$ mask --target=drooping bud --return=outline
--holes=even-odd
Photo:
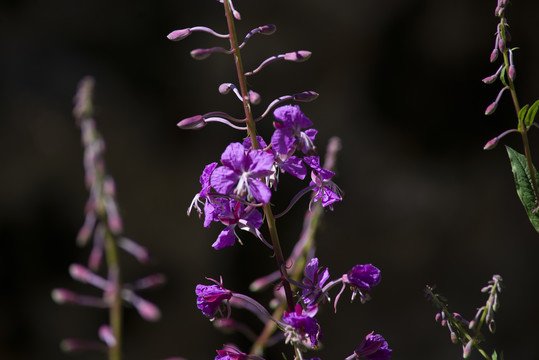
[[[508,87],[504,87],[498,94],[496,100],[487,107],[485,111],[485,115],[491,115],[496,109],[499,102],[504,91],[508,89]]]
[[[206,124],[202,115],[196,115],[191,117],[184,119],[177,123],[177,126],[182,129],[187,130],[194,130],[199,129],[205,126]]]
[[[496,61],[496,60],[498,56],[498,51],[497,47],[493,49],[490,56],[490,61],[491,63],[495,61]]]
[[[458,342],[458,338],[455,332],[451,332],[450,335],[451,341],[453,344],[457,344]]]
[[[133,255],[138,261],[142,263],[146,263],[149,261],[150,257],[148,250],[144,247],[132,240],[124,237],[118,239],[118,246],[125,250],[127,252]]]
[[[490,140],[484,145],[483,150],[490,150],[494,149],[497,145],[499,141],[499,139],[500,138],[496,137]]]
[[[516,70],[514,65],[510,65],[509,68],[508,72],[509,78],[513,81],[515,80],[516,76]]]
[[[208,49],[195,49],[191,51],[190,54],[194,59],[199,60],[203,60],[207,58],[211,55],[211,51]]]
[[[293,95],[293,100],[300,102],[310,102],[316,99],[319,95],[319,94],[313,91],[304,91],[306,92],[298,93]]]
[[[181,29],[173,31],[167,35],[167,38],[172,41],[178,41],[182,40],[187,37],[192,33],[191,30],[192,29]]]
[[[264,25],[259,27],[260,31],[259,33],[265,35],[272,35],[276,30],[276,25],[272,24],[267,24],[269,25]]]
[[[471,339],[463,348],[463,358],[466,359],[470,356],[473,344],[473,339]]]
[[[308,60],[312,53],[309,51],[304,50],[300,50],[298,51],[290,52],[284,54],[284,60],[295,62],[302,62]]]

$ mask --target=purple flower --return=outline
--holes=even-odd
[[[327,267],[323,272],[321,267],[319,268],[317,258],[313,258],[306,266],[304,271],[305,275],[303,282],[306,288],[303,289],[302,294],[303,301],[307,304],[314,304],[318,301],[319,297],[323,294],[322,289],[325,283],[329,278],[329,271]]]
[[[261,234],[258,230],[262,224],[263,220],[261,213],[251,206],[246,206],[239,202],[234,200],[223,198],[218,198],[211,202],[207,202],[204,208],[206,218],[204,223],[206,227],[213,221],[219,221],[227,226],[219,235],[217,239],[211,246],[217,250],[234,244],[236,237],[234,228],[238,227],[242,230],[248,231],[252,233],[263,241],[264,240]]]
[[[368,360],[388,360],[391,356],[392,350],[388,348],[388,344],[382,336],[378,334],[374,334],[373,336],[373,332],[367,335],[360,345],[354,352],[357,360],[362,357]]]
[[[211,188],[210,179],[212,172],[214,171],[218,164],[217,162],[213,162],[213,163],[206,165],[205,168],[202,173],[199,180],[202,187],[202,188],[199,194],[201,198],[206,198],[208,193],[209,192]]]
[[[357,265],[352,268],[347,274],[347,282],[351,285],[360,290],[364,290],[369,291],[371,287],[375,286],[379,284],[381,280],[381,273],[379,269],[374,266],[370,264],[364,265]]]
[[[248,355],[240,351],[239,349],[232,345],[224,345],[222,350],[217,350],[218,356],[216,356],[214,360],[245,360],[250,359]]]
[[[309,129],[305,131],[300,130],[314,125],[301,111],[298,105],[285,105],[274,110],[274,116],[277,121],[273,123],[276,129],[271,139],[272,148],[279,154],[287,155],[293,153],[295,149],[299,149],[305,154],[311,154],[316,150],[313,142],[317,133],[316,129]]]
[[[222,194],[227,194],[234,188],[233,194],[242,197],[253,198],[263,203],[270,202],[271,192],[268,186],[258,178],[265,178],[273,173],[272,169],[274,161],[273,155],[260,150],[250,150],[246,152],[244,146],[240,143],[230,143],[221,156],[221,161],[223,165],[215,169],[211,176],[210,182],[212,187]]]
[[[335,183],[330,180],[335,174],[331,171],[320,167],[319,156],[304,157],[304,160],[313,170],[311,174],[311,180],[310,186],[315,186],[315,195],[312,201],[315,202],[320,199],[323,207],[330,206],[335,202],[342,200],[341,191]]]
[[[214,285],[206,285],[198,284],[196,288],[197,302],[197,306],[203,313],[205,315],[210,318],[214,318],[218,309],[224,300],[228,300],[232,297],[232,292],[222,287],[221,283],[218,283]]]
[[[322,336],[321,330],[315,318],[305,314],[300,304],[297,304],[294,312],[290,312],[285,311],[282,318],[283,322],[291,326],[285,328],[286,336],[286,342],[295,342],[304,344],[310,342],[311,347],[317,348],[318,341]]]
[[[307,173],[307,170],[301,159],[295,156],[291,156],[282,161],[281,155],[276,155],[275,159],[277,166],[283,171],[291,174],[302,180],[304,179]]]

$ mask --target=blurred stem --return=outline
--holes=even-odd
[[[118,257],[118,249],[114,235],[108,229],[105,238],[105,250],[109,274],[109,279],[111,282],[111,291],[107,294],[110,298],[109,320],[112,332],[116,341],[114,345],[109,347],[109,360],[121,360],[122,356],[122,309],[121,286],[120,269]]]
[[[234,19],[229,0],[225,0],[224,4],[229,32],[229,37],[231,48],[233,52],[242,99],[245,115],[245,119],[253,149],[257,151],[260,147],[256,137],[256,125],[254,121],[249,101],[249,96],[246,79],[244,72],[241,55],[236,33]],[[288,309],[290,312],[294,307],[293,295],[290,285],[281,271],[286,271],[284,258],[281,248],[275,221],[270,204],[264,204],[263,208],[271,239],[278,269],[280,269],[282,282],[285,292]]]
[[[310,250],[314,250],[314,240],[319,223],[323,213],[321,204],[318,201],[312,208],[312,210],[307,210],[304,217],[303,228],[298,242],[294,248],[290,257],[293,262],[289,275],[292,279],[299,282],[301,279],[306,262],[306,258]],[[277,328],[276,322],[268,321],[265,327],[251,348],[250,353],[252,355],[262,356],[265,345]],[[341,149],[341,144],[340,139],[336,137],[332,137],[329,141],[324,163],[324,168],[330,170],[334,170],[338,151]],[[284,303],[277,307],[272,316],[277,319],[280,319],[285,309]]]

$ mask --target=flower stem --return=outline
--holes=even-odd
[[[115,344],[109,347],[109,360],[121,360],[122,356],[122,309],[121,286],[120,269],[118,257],[118,249],[114,235],[108,229],[105,238],[105,250],[109,274],[109,279],[112,283],[110,285],[112,290],[106,295],[110,296],[110,303],[109,316],[110,326],[115,339]]]
[[[240,50],[235,29],[234,18],[229,0],[225,0],[224,4],[229,32],[229,39],[235,62],[240,89],[244,110],[246,123],[253,149],[257,151],[260,147],[256,137],[256,125],[254,121],[249,101],[249,97],[246,78],[244,72]],[[266,221],[272,242],[275,258],[279,269],[284,269],[285,262],[280,244],[274,216],[270,204],[264,204],[263,208],[264,210]],[[293,297],[291,287],[285,276],[281,274],[282,284],[285,292],[288,309],[290,312],[294,308]]]

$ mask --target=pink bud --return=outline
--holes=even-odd
[[[207,58],[211,55],[211,51],[207,49],[193,49],[190,54],[193,58],[197,60],[203,60]]]
[[[75,302],[77,298],[77,294],[69,290],[61,288],[57,288],[52,290],[51,294],[52,300],[58,304],[70,303]]]
[[[143,318],[148,321],[158,321],[161,317],[161,313],[158,307],[152,303],[143,299],[139,298],[135,305],[134,304],[142,318]]]
[[[473,344],[473,339],[471,339],[466,345],[463,349],[463,355],[462,355],[464,359],[466,359],[470,356]]]
[[[249,99],[250,103],[254,105],[258,105],[261,101],[261,95],[256,92],[249,90]]]
[[[181,30],[177,30],[173,31],[167,35],[167,38],[170,40],[175,41],[179,41],[187,37],[191,34],[191,30],[189,29],[179,29]]]
[[[494,74],[494,75],[489,76],[481,80],[486,84],[492,84],[497,78],[498,74]]]
[[[276,26],[273,24],[270,24],[262,26],[258,29],[260,29],[260,34],[267,35],[272,35],[276,30]]]
[[[498,49],[496,48],[494,48],[491,53],[490,57],[490,61],[491,63],[495,61],[497,59],[498,55]]]
[[[498,105],[496,101],[495,101],[487,107],[485,111],[485,115],[491,115],[496,110],[497,106]]]
[[[310,51],[302,50],[298,50],[300,51],[291,52],[284,54],[284,60],[296,62],[301,62],[305,61],[310,57],[312,53]]]
[[[75,264],[71,264],[69,268],[69,272],[72,278],[78,281],[85,283],[89,280],[92,274],[91,273],[88,269],[83,266],[79,264],[73,263]]]
[[[497,145],[499,141],[499,139],[500,138],[496,137],[490,140],[484,145],[483,150],[490,150],[494,149]]]
[[[508,72],[509,76],[509,78],[513,81],[515,80],[516,74],[516,70],[514,65],[510,65],[509,68]]]
[[[191,117],[181,120],[177,125],[179,128],[187,130],[192,130],[199,129],[205,126],[206,124],[203,117],[200,115],[196,115]]]
[[[113,334],[111,328],[107,325],[103,325],[99,328],[98,332],[99,338],[104,341],[107,345],[107,346],[112,347],[116,345],[116,339]]]

